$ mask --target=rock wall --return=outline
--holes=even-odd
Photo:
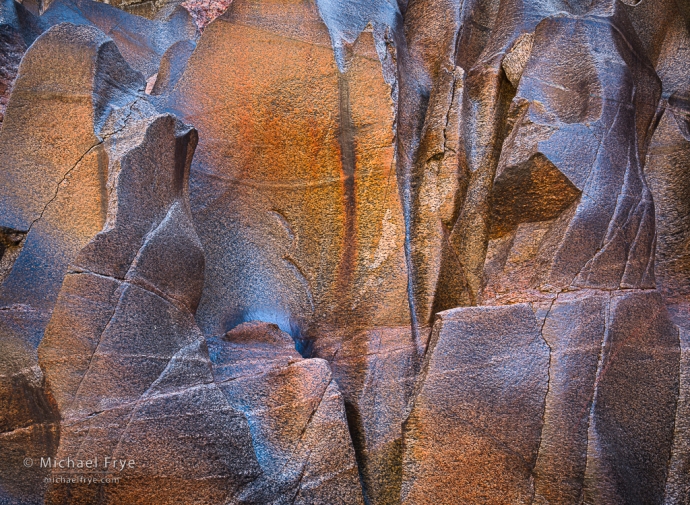
[[[98,3],[91,0],[5,1],[0,2],[0,429],[0,504],[369,504],[684,504],[690,495],[687,355],[690,306],[690,8],[685,0],[345,0],[260,0]]]

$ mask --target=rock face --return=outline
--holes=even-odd
[[[484,271],[484,304],[493,298],[519,299],[532,288],[536,294],[568,288],[652,288],[654,283],[651,261],[654,238],[653,207],[651,195],[642,173],[642,163],[649,141],[649,131],[661,92],[661,85],[651,65],[637,56],[642,48],[621,44],[620,38],[627,28],[625,16],[618,5],[597,7],[602,10],[597,23],[569,17],[545,18],[529,34],[504,42],[506,54],[502,64],[508,80],[517,59],[522,58],[519,81],[503,83],[504,87],[515,86],[512,100],[504,102],[506,131],[500,155],[487,170],[493,171],[493,186],[475,194],[490,203],[491,218],[482,217],[489,242],[490,272]],[[567,37],[571,49],[565,55],[560,52],[561,43]],[[496,48],[489,46],[486,53],[494,54]],[[471,182],[467,198],[473,198]]]
[[[545,397],[547,393],[549,364],[549,348],[541,336],[535,315],[527,304],[519,304],[509,307],[462,308],[440,313],[431,336],[427,357],[420,375],[420,384],[405,424],[402,503],[520,503],[531,503],[531,477],[538,451]]]
[[[197,319],[206,333],[221,333],[244,321],[259,319],[273,322],[294,336],[307,338],[312,327],[403,325],[409,319],[406,297],[407,284],[403,252],[404,226],[394,174],[394,111],[390,87],[384,79],[371,32],[363,33],[348,55],[347,69],[338,69],[326,26],[321,22],[316,4],[300,2],[234,2],[228,12],[206,29],[169,99],[168,105],[199,130],[202,155],[195,157],[191,175],[191,205],[206,253],[209,274]],[[222,72],[227,67],[237,68],[239,72]]]
[[[555,301],[543,317],[526,304],[498,307],[458,308],[438,314],[410,413],[404,425],[404,450],[402,503],[575,503],[583,499],[588,503],[662,503],[673,439],[675,403],[678,392],[679,336],[657,292],[619,294],[578,293]]]
[[[297,353],[293,339],[273,324],[250,322],[238,326],[223,337],[208,340],[215,382],[225,395],[229,404],[246,415],[251,430],[253,443],[264,475],[245,490],[242,503],[309,504],[364,504],[342,398],[327,362],[320,359],[303,360]]]
[[[213,382],[205,342],[193,319],[203,283],[204,254],[191,222],[186,195],[187,172],[196,143],[196,132],[168,115],[157,114],[149,104],[135,100],[108,117],[104,130],[110,133],[99,145],[103,147],[102,179],[107,180],[104,227],[79,252],[71,262],[49,324],[39,348],[39,358],[51,397],[55,400],[61,416],[60,444],[55,459],[125,458],[138,463],[121,487],[53,484],[46,497],[46,503],[92,503],[97,498],[107,503],[174,503],[182,493],[190,493],[198,503],[222,500],[259,471],[251,446],[245,416],[229,406]],[[69,38],[80,30],[86,35],[76,41],[87,54],[84,38],[100,33],[93,29],[73,28],[63,36],[58,28],[45,34]],[[161,482],[143,493],[136,481]],[[212,448],[195,442],[199,436],[216,440]],[[189,463],[177,464],[176,453],[190,454]],[[51,474],[54,479],[71,475],[56,467]],[[116,51],[109,58],[130,69]],[[150,441],[166,439],[169,443],[149,447]],[[118,470],[103,468],[99,475],[111,475]],[[166,274],[173,267],[175,276]]]
[[[355,332],[340,330],[320,337],[314,344],[313,353],[329,361],[335,378],[343,394],[354,445],[357,452],[360,473],[366,496],[370,503],[398,503],[402,476],[402,421],[414,387],[416,374],[420,366],[423,344],[418,345],[409,326],[407,327],[377,328]]]
[[[277,324],[298,339],[303,354],[330,360],[345,399],[349,419],[362,419],[364,424],[350,424],[368,497],[388,492],[380,489],[395,485],[399,456],[379,454],[400,443],[400,414],[408,399],[403,395],[380,395],[351,384],[384,373],[386,387],[411,379],[417,348],[408,328],[409,314],[404,246],[405,228],[394,166],[395,91],[387,80],[390,62],[385,58],[383,72],[379,58],[387,55],[377,32],[364,32],[342,54],[333,52],[328,28],[321,20],[319,6],[311,2],[235,1],[226,14],[207,27],[166,104],[200,132],[200,156],[195,157],[190,180],[192,211],[206,252],[208,276],[197,318],[204,333],[221,333],[244,321],[259,319]],[[404,355],[393,358],[395,371],[375,371],[376,363],[368,359],[356,366],[331,358],[343,340],[354,339],[358,350],[378,348],[379,334],[394,335],[391,348],[407,346]],[[380,428],[369,427],[379,412],[389,412]],[[223,68],[237,68],[239,72],[223,72]],[[369,463],[379,469],[369,473]],[[393,464],[379,462],[392,458]]]
[[[23,6],[13,1],[4,0],[0,5],[0,126],[1,128],[13,81],[15,80],[21,59],[28,46],[31,45],[41,30],[40,23],[34,15]]]
[[[146,78],[156,74],[161,58],[167,49],[178,41],[194,39],[196,35],[196,26],[188,12],[181,8],[176,9],[166,20],[150,20],[134,15],[128,14],[114,7],[87,0],[54,0],[39,19],[48,24],[67,22],[79,25],[95,26],[114,40],[125,60],[135,69],[143,73]]]
[[[666,497],[664,503],[668,504],[683,503],[690,499],[690,480],[688,476],[688,468],[690,468],[690,445],[688,441],[690,427],[688,423],[688,408],[690,407],[688,367],[688,353],[690,341],[690,306],[673,307],[671,311],[673,321],[679,326],[680,332],[681,359],[680,364],[680,386],[676,414],[674,444],[669,465],[668,479],[666,485]]]
[[[690,7],[681,0],[217,0],[0,1],[0,504],[339,504],[398,505],[513,504],[550,505],[685,504],[690,496],[689,360],[690,276]]]
[[[43,390],[43,376],[37,362],[36,348],[48,323],[69,263],[104,225],[107,203],[103,197],[107,180],[103,165],[102,124],[109,111],[132,99],[143,82],[142,76],[130,69],[118,54],[115,45],[95,29],[60,24],[39,37],[22,60],[0,135],[0,170],[3,180],[0,191],[2,242],[2,284],[0,288],[0,338],[5,351],[0,362],[0,399],[3,437],[2,443],[15,457],[2,462],[9,470],[1,472],[13,482],[2,483],[13,496],[17,485],[28,495],[42,487],[36,474],[33,482],[27,482],[16,471],[24,457],[50,453],[56,439],[51,423],[58,417],[54,406]],[[57,62],[67,65],[72,71],[63,73]]]

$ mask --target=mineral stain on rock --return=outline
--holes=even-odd
[[[404,0],[116,0],[1,0],[0,5],[0,504],[201,504],[406,505],[507,504],[554,505],[685,504],[690,496],[687,356],[690,309],[690,8],[682,1]],[[73,470],[39,464],[51,460],[132,460],[132,465],[94,467],[85,482]]]

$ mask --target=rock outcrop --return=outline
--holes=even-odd
[[[589,292],[563,296],[544,311],[533,311],[529,304],[455,309],[438,314],[419,382],[404,429],[404,463],[402,503],[579,503],[583,498],[586,503],[662,503],[674,433],[680,350],[677,327],[673,324],[658,292],[602,294]]]
[[[82,248],[102,229],[106,216],[107,202],[105,198],[107,171],[104,166],[103,140],[108,134],[101,130],[110,111],[134,99],[144,78],[128,66],[117,53],[115,45],[95,29],[62,24],[48,31],[36,40],[22,60],[0,134],[0,197],[2,241],[2,283],[0,287],[0,340],[4,351],[0,363],[0,411],[2,418],[2,445],[13,457],[3,459],[3,486],[9,495],[15,495],[17,485],[24,496],[42,492],[43,482],[36,482],[40,469],[32,467],[33,482],[25,481],[19,469],[23,458],[50,454],[56,440],[54,421],[59,417],[55,406],[45,394],[42,373],[38,366],[36,350],[53,310],[68,266]],[[62,72],[65,64],[71,72]]]
[[[35,16],[22,5],[10,0],[4,0],[0,5],[0,128],[1,128],[4,116],[13,82],[15,80],[21,59],[28,46],[30,46],[42,30],[41,24]]]
[[[225,395],[229,404],[247,416],[255,449],[263,475],[244,490],[241,503],[290,504],[363,504],[362,492],[342,398],[327,362],[320,359],[304,359],[297,353],[293,339],[272,323],[247,322],[240,325],[220,338],[209,339],[209,348],[215,382]]]
[[[549,348],[541,336],[535,315],[527,304],[519,304],[509,307],[462,308],[440,313],[431,336],[427,355],[409,416],[404,425],[404,445],[403,478],[401,502],[405,504],[459,503],[530,503],[532,494],[531,475],[537,455],[543,421],[543,408],[549,381]]]
[[[195,157],[190,178],[192,211],[206,252],[208,274],[197,319],[205,334],[218,334],[253,318],[274,323],[297,339],[302,354],[329,360],[344,397],[367,496],[384,493],[399,477],[399,455],[384,455],[401,442],[400,423],[406,395],[382,395],[353,384],[381,374],[383,387],[395,388],[399,380],[410,382],[419,350],[409,330],[408,284],[404,251],[405,227],[395,172],[395,95],[385,37],[376,29],[362,33],[335,54],[331,45],[336,25],[326,26],[319,16],[325,7],[311,2],[235,1],[226,13],[206,28],[180,79],[165,100],[168,107],[200,131],[200,155]],[[379,348],[380,335],[391,335],[390,347],[400,356],[381,358],[395,362],[393,371],[376,370],[378,360],[343,353],[333,358],[336,349],[353,341],[357,353]],[[388,412],[382,420],[374,421],[377,412]]]
[[[133,95],[131,101],[106,118],[102,128],[100,176],[108,199],[98,207],[102,230],[86,243],[71,262],[38,354],[50,394],[61,414],[60,446],[55,459],[125,458],[137,462],[124,483],[113,491],[106,486],[54,485],[47,497],[47,503],[60,503],[67,497],[75,503],[93,503],[96,496],[108,503],[178,503],[180,493],[190,493],[198,503],[222,501],[238,487],[259,474],[245,417],[230,406],[214,383],[205,341],[193,318],[203,286],[204,253],[191,222],[186,191],[189,166],[196,143],[196,132],[169,115],[156,113],[152,106]],[[95,29],[60,25],[43,37],[55,37],[52,48],[62,39],[76,39],[81,54],[88,54],[89,46],[99,49],[103,38]],[[144,82],[111,48],[108,63],[120,61],[121,71],[137,75],[140,89]],[[144,494],[139,482],[157,482]],[[155,440],[170,440],[170,444],[157,444],[155,451],[148,445]],[[213,447],[195,441],[213,438]],[[105,95],[107,106],[113,108],[113,97]],[[180,465],[175,454],[187,454]],[[111,477],[117,470],[106,469],[103,473]],[[53,471],[53,480],[60,476],[60,469]],[[95,76],[105,77],[98,68]]]
[[[684,504],[690,497],[689,361],[690,271],[690,7],[682,0],[115,0],[101,3],[90,0],[0,0],[0,504],[406,504]],[[91,468],[68,466],[89,459]]]

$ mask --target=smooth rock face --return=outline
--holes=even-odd
[[[346,68],[340,69],[331,46],[332,33],[320,19],[316,4],[301,2],[234,2],[226,14],[207,27],[168,101],[169,107],[200,131],[201,156],[195,157],[190,181],[192,212],[206,251],[208,276],[197,319],[205,333],[217,334],[254,318],[272,322],[298,338],[303,354],[329,360],[347,405],[349,420],[363,408],[364,423],[350,423],[367,497],[392,496],[377,503],[395,503],[399,478],[401,412],[407,399],[404,395],[380,395],[376,405],[361,405],[374,399],[378,393],[367,391],[365,401],[350,386],[364,375],[374,376],[384,372],[351,368],[332,360],[331,336],[382,331],[395,336],[393,347],[409,346],[412,351],[394,359],[401,368],[382,379],[383,388],[395,388],[398,378],[409,383],[414,372],[410,366],[417,353],[408,329],[394,330],[409,323],[405,253],[405,228],[394,171],[394,94],[382,69],[376,33],[362,32],[342,54]],[[362,366],[376,368],[376,363],[365,360]],[[389,412],[376,421],[377,411]],[[225,68],[237,68],[239,72],[225,73]]]
[[[677,372],[680,352],[677,329],[673,324],[657,292],[649,291],[608,293],[586,292],[559,296],[547,311],[541,332],[551,349],[550,381],[538,460],[534,471],[535,503],[577,503],[582,499],[592,503],[662,503],[674,431],[673,415],[679,386]]]
[[[674,432],[674,443],[671,457],[668,468],[668,476],[666,486],[666,494],[664,503],[669,505],[674,504],[686,503],[690,498],[690,438],[690,416],[690,394],[689,357],[688,353],[690,341],[690,304],[685,304],[677,306],[672,306],[670,310],[672,320],[678,325],[680,332],[680,344],[681,350],[679,391]]]
[[[571,504],[578,503],[582,496],[585,472],[587,465],[587,446],[589,421],[601,355],[603,338],[607,327],[607,315],[610,296],[606,293],[576,293],[571,296],[563,295],[549,308],[542,327],[542,336],[551,349],[549,373],[549,388],[546,398],[543,426],[538,456],[534,471],[535,503]]]
[[[112,42],[96,29],[63,24],[53,28],[39,37],[22,60],[0,135],[0,178],[0,197],[2,240],[2,270],[0,290],[0,341],[4,351],[0,360],[0,423],[3,434],[2,445],[12,456],[3,460],[4,487],[10,496],[22,495],[42,494],[43,483],[36,482],[45,470],[32,469],[29,481],[18,470],[24,458],[39,454],[50,455],[55,448],[56,434],[52,424],[58,417],[55,407],[43,391],[43,376],[37,362],[36,349],[50,317],[69,263],[94,235],[103,228],[107,205],[104,198],[107,176],[102,145],[101,128],[108,112],[134,97],[143,78],[127,66]]]
[[[359,504],[681,505],[690,499],[688,331],[690,318],[690,6],[679,0],[114,0],[108,5],[90,0],[0,0],[0,504]],[[43,459],[99,459],[98,483],[62,481],[82,469],[41,466]],[[125,461],[125,465],[104,467],[106,457]]]
[[[485,282],[494,284],[485,294],[483,303],[491,303],[490,298],[515,299],[528,290],[555,291],[565,287],[596,288],[654,288],[653,271],[650,266],[655,235],[651,194],[642,175],[642,162],[649,140],[648,131],[655,114],[661,90],[660,83],[649,62],[636,57],[635,49],[619,43],[621,33],[630,32],[624,12],[616,12],[596,22],[560,17],[546,19],[537,26],[510,111],[512,129],[504,141],[492,191],[491,251],[507,247],[507,252],[493,252],[505,260],[512,255],[530,256],[531,262],[522,261],[522,285],[517,290],[501,268],[489,273]],[[542,229],[533,227],[527,236],[519,224],[552,221]],[[561,56],[561,41],[566,39],[571,48]],[[536,241],[535,245],[530,252],[525,245]],[[633,88],[645,91],[633,94]]]
[[[584,292],[560,297],[543,313],[525,304],[502,307],[461,308],[441,313],[432,333],[427,354],[403,430],[404,451],[402,493],[403,503],[550,503],[662,503],[673,439],[680,351],[677,331],[657,292],[611,293]],[[682,448],[676,448],[677,461],[684,461]]]
[[[253,444],[263,475],[246,488],[240,499],[241,503],[283,504],[364,504],[342,397],[326,361],[319,359],[303,360],[296,351],[293,339],[273,324],[250,322],[238,326],[223,337],[208,340],[215,382],[225,395],[230,405],[246,415],[252,435]]]
[[[549,376],[549,348],[541,336],[536,318],[529,305],[521,304],[508,307],[460,308],[438,314],[410,413],[404,424],[402,504],[459,503],[530,503],[533,492],[531,478],[538,451]]]
[[[275,323],[295,336],[308,336],[311,327],[401,325],[409,319],[406,296],[407,284],[403,245],[405,232],[394,174],[394,109],[389,85],[385,82],[371,32],[362,33],[350,52],[347,71],[339,73],[327,30],[314,4],[301,2],[264,2],[239,1],[206,29],[168,101],[169,106],[200,131],[201,154],[195,158],[190,181],[192,210],[207,256],[208,276],[197,320],[206,333],[221,333],[246,320],[259,319]]]
[[[0,195],[0,205],[7,209],[0,221],[0,226],[12,233],[24,235],[19,253],[4,279],[0,295],[3,304],[23,304],[49,311],[57,295],[67,266],[76,253],[104,226],[107,206],[104,195],[107,172],[104,166],[103,138],[99,136],[109,112],[135,99],[138,89],[143,83],[142,75],[133,71],[119,55],[114,44],[96,29],[65,24],[50,30],[40,37],[23,60],[19,77],[14,86],[12,102],[8,108],[0,141],[3,183]],[[71,73],[62,72],[63,65],[71,69]],[[39,335],[32,339],[37,345]]]
[[[108,215],[105,229],[90,241],[73,261],[38,353],[51,396],[56,400],[62,418],[59,448],[55,458],[87,459],[108,457],[135,461],[121,485],[55,484],[47,494],[46,503],[92,503],[97,499],[104,503],[177,503],[181,494],[189,496],[189,503],[223,502],[260,473],[252,447],[245,415],[231,407],[214,382],[205,341],[193,318],[203,287],[204,258],[200,242],[193,227],[186,197],[188,172],[197,137],[195,131],[168,115],[160,115],[151,109],[140,115],[132,110],[116,133],[103,143],[108,157],[109,190]],[[111,478],[122,470],[105,468],[94,474]],[[51,475],[56,479],[65,473],[58,467]],[[141,482],[153,483],[143,490]],[[210,447],[204,440],[215,440]]]

